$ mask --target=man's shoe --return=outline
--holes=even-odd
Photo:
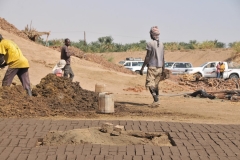
[[[159,101],[155,102],[155,100],[153,103],[148,106],[148,107],[152,108],[156,108],[159,107],[160,103]]]

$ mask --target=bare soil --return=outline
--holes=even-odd
[[[165,146],[173,146],[168,138],[168,137],[167,133],[148,132],[134,131],[126,131],[122,133],[118,136],[111,135],[110,133],[104,133],[99,130],[99,128],[89,128],[85,129],[76,129],[68,131],[52,131],[47,134],[38,144],[39,145],[50,146],[55,146],[65,144],[92,144],[113,145],[131,145],[129,144],[135,145],[140,144],[144,145]]]
[[[34,97],[28,97],[22,87],[17,85],[9,88],[0,88],[1,103],[0,106],[0,117],[30,117],[83,119],[140,120],[185,122],[194,123],[213,123],[236,124],[240,123],[240,106],[239,102],[231,102],[227,100],[214,100],[198,98],[189,98],[182,96],[160,96],[160,106],[157,108],[149,108],[148,106],[153,100],[149,92],[144,87],[146,75],[141,76],[123,73],[115,70],[103,65],[97,61],[90,61],[83,58],[72,57],[72,67],[75,74],[74,81],[70,83],[64,79],[56,79],[56,82],[60,84],[55,86],[55,77],[44,81],[48,83],[41,82],[42,78],[47,78],[52,69],[59,60],[60,52],[50,48],[39,45],[24,38],[12,31],[3,27],[1,22],[0,33],[6,38],[12,40],[18,44],[24,55],[29,60],[30,66],[29,72],[34,94]],[[229,49],[216,49],[212,50],[203,50],[181,51],[171,52],[166,50],[166,61],[184,61],[191,62],[195,67],[207,61],[215,60],[222,61],[232,59],[233,50]],[[106,85],[106,91],[114,93],[115,107],[115,113],[111,114],[97,114],[95,110],[97,106],[97,96],[94,92],[96,83]],[[161,82],[160,87],[161,94],[175,94],[194,91],[187,85],[179,85],[178,80],[179,76],[172,76],[171,78]],[[101,53],[97,54],[106,59],[112,56],[115,63],[127,57],[144,57],[146,52],[125,52],[123,53],[109,53],[103,54]],[[6,68],[0,71],[1,78],[5,74]],[[61,89],[61,85],[71,86]],[[240,62],[235,56],[236,62]],[[20,84],[18,80],[16,84]]]

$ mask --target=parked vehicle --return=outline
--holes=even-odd
[[[132,61],[126,60],[124,64],[123,65],[124,67],[133,71],[134,72],[138,73],[139,74],[141,69],[144,62],[145,61]],[[144,67],[143,73],[146,73],[147,71],[147,67]]]
[[[212,62],[207,62],[203,64],[199,67],[195,67],[187,69],[186,72],[188,74],[197,74],[199,78],[200,77],[210,77],[215,78],[217,76],[216,67],[219,62],[220,61],[210,61]],[[225,66],[225,70],[223,74],[223,78],[225,79],[230,78],[239,78],[240,76],[240,69],[238,68],[230,67],[228,63],[227,62],[223,62]]]
[[[193,67],[191,63],[187,62],[165,62],[165,68],[171,70],[172,74],[184,74],[186,70],[186,69],[191,68]]]

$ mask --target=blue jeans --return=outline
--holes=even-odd
[[[217,72],[217,78],[220,78],[220,72]]]

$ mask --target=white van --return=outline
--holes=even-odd
[[[141,69],[144,62],[145,61],[135,61],[137,60],[132,61],[126,60],[124,64],[123,65],[124,67],[133,71],[134,72],[138,73],[139,74]],[[147,73],[147,68],[145,65],[143,72],[143,73]]]

